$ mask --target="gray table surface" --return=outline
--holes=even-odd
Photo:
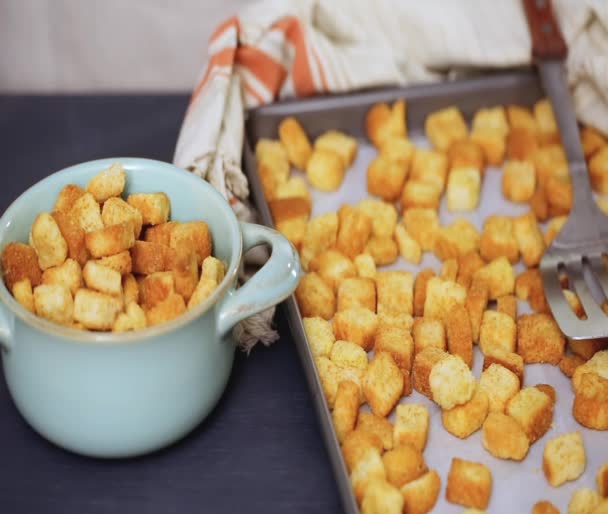
[[[119,461],[104,461],[85,458],[68,453],[48,443],[30,429],[15,410],[0,370],[0,514],[84,514],[239,513],[243,512],[311,514],[341,512],[341,506],[302,370],[282,311],[277,318],[281,339],[270,348],[258,347],[248,356],[238,353],[227,390],[216,409],[192,434],[170,448],[143,458]],[[134,156],[170,161],[187,100],[186,96],[60,96],[42,97],[0,96],[0,213],[26,188],[48,174],[75,163],[103,157]]]

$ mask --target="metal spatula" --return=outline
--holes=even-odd
[[[608,218],[598,209],[592,194],[575,114],[567,83],[564,65],[567,49],[553,14],[549,0],[523,0],[532,39],[532,53],[539,71],[543,87],[552,105],[567,158],[573,190],[573,203],[569,218],[549,248],[545,252],[540,264],[540,268],[547,301],[560,328],[567,337],[574,339],[588,339],[608,337],[608,318],[600,307],[608,292],[608,274],[605,269],[602,256],[608,251]],[[569,286],[579,297],[586,314],[586,319],[579,319],[571,309],[562,291],[560,275],[567,274]]]

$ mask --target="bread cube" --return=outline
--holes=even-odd
[[[74,298],[73,307],[73,319],[81,324],[88,329],[93,330],[109,330],[113,327],[115,320],[122,308],[122,299],[117,297],[88,289],[81,288],[77,291]]]
[[[392,326],[379,326],[375,338],[374,350],[376,354],[383,352],[390,354],[394,361],[401,370],[411,371],[414,343],[409,332],[406,328],[398,326]]]
[[[464,363],[470,368],[472,368],[473,362],[473,342],[472,337],[471,324],[466,306],[460,304],[456,304],[449,310],[445,319],[447,339],[447,344],[448,352],[461,358]]]
[[[522,161],[532,161],[534,155],[538,149],[538,142],[534,134],[524,128],[512,128],[507,136],[506,147],[507,158]]]
[[[287,160],[287,153],[284,147],[280,141],[270,139],[262,138],[257,141],[255,148],[255,156],[257,160],[261,160],[265,157],[273,157],[279,159],[283,159]]]
[[[483,267],[486,263],[476,250],[472,250],[472,251],[462,254],[458,257],[458,272],[456,282],[467,289],[471,286],[472,278],[476,271]]]
[[[378,479],[385,480],[385,472],[380,453],[374,449],[368,449],[353,467],[350,478],[352,487],[358,502],[362,502],[367,488]]]
[[[34,299],[31,281],[27,277],[21,280],[14,283],[11,289],[11,292],[16,301],[28,310],[33,313],[35,313]]]
[[[372,160],[367,169],[367,190],[370,194],[378,196],[387,201],[394,201],[398,199],[401,193],[408,171],[407,167],[397,161],[391,159],[383,154],[379,154]]]
[[[506,112],[510,129],[512,131],[517,128],[525,129],[531,136],[534,136],[537,130],[536,120],[530,109],[526,107],[517,105],[510,105],[506,107]]]
[[[501,459],[509,459],[520,461],[524,459],[528,452],[529,448],[529,441],[522,427],[514,419],[507,415],[499,412],[490,412],[483,424],[482,431],[482,444],[487,451],[494,456]]]
[[[428,438],[429,422],[430,418],[428,409],[425,405],[409,403],[407,404],[399,404],[396,409],[393,437],[394,448],[410,445],[420,452],[424,451]]]
[[[402,224],[395,227],[394,236],[400,254],[402,258],[415,264],[419,264],[421,259],[422,253],[420,246],[417,241],[410,236]]]
[[[535,387],[525,387],[509,400],[506,407],[506,413],[518,422],[524,430],[531,444],[532,444],[542,437],[549,429],[553,420],[553,413],[554,403],[549,396]]]
[[[354,258],[353,262],[355,265],[357,271],[357,275],[362,278],[368,278],[375,279],[377,271],[376,270],[376,266],[374,260],[372,256],[367,254],[360,254]]]
[[[342,205],[338,212],[339,225],[335,248],[351,259],[362,253],[371,234],[372,228],[372,222],[370,218],[355,207],[348,205]]]
[[[510,294],[514,291],[515,283],[515,279],[513,269],[507,258],[503,256],[495,259],[491,261],[482,268],[477,271],[474,276],[474,280],[478,279],[483,280],[488,284],[488,297],[492,300],[504,295]]]
[[[563,356],[558,365],[560,369],[568,378],[572,377],[577,367],[583,365],[586,361],[581,357],[577,355],[568,355]]]
[[[404,137],[390,137],[382,142],[379,148],[380,154],[381,154],[389,159],[398,163],[407,169],[409,169],[414,154],[415,148],[412,142]]]
[[[517,318],[517,298],[513,295],[505,295],[497,298],[497,311],[508,315],[515,321]]]
[[[377,313],[399,313],[412,314],[413,310],[413,275],[405,271],[385,271],[376,273],[377,309]]]
[[[322,279],[334,290],[337,291],[341,282],[345,279],[356,277],[356,268],[351,260],[339,251],[331,249],[324,252],[316,256],[309,264],[310,271],[317,272]]]
[[[465,303],[471,325],[471,334],[474,342],[479,342],[480,332],[484,314],[487,306],[489,295],[489,288],[487,283],[483,280],[474,280],[468,292]]]
[[[85,230],[80,226],[75,217],[70,214],[63,211],[56,211],[51,214],[67,244],[69,258],[73,259],[82,266],[85,264],[89,257],[85,241]]]
[[[357,208],[372,220],[372,236],[381,237],[392,237],[397,223],[398,214],[394,205],[383,201],[371,199],[364,199],[357,204]]]
[[[256,163],[258,174],[265,198],[269,201],[275,199],[278,188],[288,180],[289,174],[289,163],[286,157],[284,158],[269,155],[265,155],[258,159]]]
[[[414,347],[414,353],[415,355],[428,348],[436,348],[445,351],[447,347],[446,342],[445,330],[443,322],[439,319],[424,317],[415,319],[413,327]]]
[[[400,487],[420,477],[428,471],[428,469],[421,451],[411,444],[407,443],[402,443],[401,445],[384,453],[382,458],[386,473],[387,480],[396,487]]]
[[[366,352],[358,345],[352,342],[343,340],[337,340],[333,345],[329,357],[334,363],[341,367],[355,367],[363,370],[367,369],[368,361]]]
[[[175,319],[186,311],[186,305],[182,296],[176,293],[171,293],[164,299],[159,302],[150,309],[146,311],[146,317],[148,326],[153,326]]]
[[[568,505],[568,514],[600,514],[607,511],[604,509],[596,510],[602,501],[602,497],[594,490],[587,488],[582,488],[575,490]],[[608,507],[608,503],[604,503],[606,507]]]
[[[556,236],[562,229],[567,219],[567,216],[559,216],[550,220],[547,226],[546,231],[544,235],[544,242],[546,247],[550,246]]]
[[[580,131],[581,143],[585,157],[587,159],[591,157],[599,150],[607,144],[606,138],[598,131],[594,128],[590,126],[583,126]]]
[[[535,153],[533,157],[534,166],[536,171],[537,183],[543,189],[550,176],[568,176],[568,164],[564,149],[560,144],[550,144],[545,146],[541,146]]]
[[[170,198],[163,192],[145,193],[130,194],[127,198],[127,203],[138,210],[142,216],[142,221],[144,225],[157,225],[168,221],[170,213]]]
[[[545,187],[545,193],[548,204],[548,213],[549,217],[555,217],[569,214],[573,203],[573,191],[571,182],[569,176],[550,176],[546,182]]]
[[[139,296],[141,305],[145,310],[149,310],[175,292],[175,284],[174,277],[172,272],[156,272],[145,277],[141,282],[139,288]]]
[[[490,127],[474,128],[471,134],[471,140],[481,147],[484,153],[484,158],[488,165],[492,166],[496,166],[502,163],[506,150],[506,134],[500,129]]]
[[[536,180],[535,171],[533,163],[529,161],[510,160],[505,163],[503,168],[502,183],[502,190],[505,197],[514,202],[528,202],[534,193],[536,185]]]
[[[86,247],[92,256],[95,258],[114,255],[127,250],[134,246],[135,242],[133,227],[132,222],[122,222],[122,223],[87,232],[85,236],[85,241]]]
[[[549,216],[549,206],[545,191],[545,189],[538,186],[530,201],[530,207],[536,218],[538,222],[543,222],[547,220]]]
[[[77,185],[73,184],[68,184],[62,188],[56,199],[53,209],[54,212],[59,212],[68,213],[71,209],[76,201],[85,194],[85,190]]]
[[[517,297],[522,300],[528,300],[533,310],[537,312],[549,312],[549,308],[545,297],[544,290],[540,273],[538,269],[528,269],[517,276],[515,283],[515,292]]]
[[[480,236],[476,228],[468,221],[464,219],[459,219],[448,225],[443,227],[437,232],[433,249],[436,256],[441,260],[446,260],[452,258],[457,258],[461,255],[477,249],[479,246]]]
[[[434,364],[429,375],[429,382],[432,398],[442,409],[448,410],[458,405],[462,405],[470,400],[475,390],[475,379],[471,371],[467,365],[461,358],[454,355],[449,355]]]
[[[170,248],[187,250],[195,253],[199,266],[212,252],[213,244],[208,225],[202,221],[193,221],[176,224],[171,230],[169,244]]]
[[[560,514],[560,512],[551,502],[547,501],[540,501],[533,505],[532,514]]]
[[[403,506],[404,500],[400,491],[389,483],[382,479],[372,480],[366,489],[364,495],[361,505],[361,514],[401,514],[403,510]]]
[[[146,315],[144,311],[137,303],[131,302],[126,306],[126,312],[118,314],[112,328],[112,332],[123,332],[137,330],[145,328],[147,325]]]
[[[480,241],[480,254],[483,259],[489,261],[505,255],[511,264],[515,264],[519,259],[519,249],[517,241],[514,234],[512,218],[493,215],[486,218],[484,222],[483,230]]]
[[[367,401],[370,406],[373,413],[379,416],[387,416],[401,397],[403,390],[403,375],[390,354],[383,352],[374,355],[365,372],[363,379],[363,392]]]
[[[545,98],[534,103],[534,114],[537,126],[537,132],[539,140],[541,143],[546,143],[559,141],[559,133],[557,125],[551,104],[548,99]]]
[[[356,430],[372,434],[378,437],[382,442],[382,447],[386,450],[391,450],[393,447],[393,424],[386,418],[377,416],[370,412],[361,411],[357,418]]]
[[[403,138],[407,137],[406,121],[406,105],[405,100],[399,100],[393,104],[392,109],[387,103],[378,103],[372,106],[366,115],[365,125],[366,129],[366,133],[371,142],[378,148],[387,140],[394,138]]]
[[[320,135],[314,142],[314,149],[327,150],[331,151],[339,155],[342,161],[344,168],[348,168],[354,160],[357,152],[357,140],[354,138],[342,132],[334,130],[329,130]]]
[[[483,315],[482,321],[480,329],[479,343],[481,351],[485,354],[491,353],[496,350],[502,350],[508,352],[514,352],[516,349],[516,322],[507,314],[496,311],[486,310]]]
[[[73,296],[82,285],[82,274],[80,266],[74,259],[67,259],[64,263],[59,266],[46,269],[43,273],[41,284],[59,284],[68,288]]]
[[[338,217],[336,213],[328,213],[323,215],[313,218],[308,222],[305,234],[302,241],[300,254],[302,266],[307,270],[310,262],[314,257],[332,247],[336,242],[338,227]]]
[[[161,244],[137,240],[134,243],[130,251],[132,263],[132,272],[140,274],[149,274],[166,270],[169,257],[169,248]]]
[[[484,156],[481,147],[471,140],[458,140],[451,144],[447,152],[450,170],[458,168],[473,168],[482,171],[484,167]]]
[[[513,232],[518,244],[524,263],[529,267],[537,266],[544,252],[544,240],[533,212],[528,212],[527,214],[514,219],[513,224]]]
[[[606,462],[599,467],[597,472],[596,477],[597,488],[600,495],[604,498],[608,498],[608,462]]]
[[[565,343],[565,339],[557,324],[551,316],[543,313],[532,314],[520,316],[517,322],[517,351],[523,358],[525,363],[540,363],[547,362],[557,366],[564,354]]]
[[[378,322],[376,314],[369,310],[362,308],[346,310],[336,312],[333,321],[333,328],[336,339],[352,341],[362,347],[366,352],[373,348],[376,331],[378,326]],[[330,316],[324,319],[330,319]]]
[[[432,150],[417,148],[413,158],[410,175],[410,179],[433,184],[440,193],[443,191],[447,177],[448,165],[447,157],[444,153]]]
[[[122,295],[122,287],[121,274],[117,271],[93,261],[88,261],[82,271],[82,276],[87,288],[95,290],[109,295],[118,296]],[[73,286],[79,285],[80,281],[73,279]]]
[[[523,385],[524,379],[524,362],[521,356],[515,353],[496,347],[497,348],[492,348],[484,355],[483,368],[481,369],[485,370],[493,364],[499,365],[507,369],[513,373],[518,377],[520,386]]]
[[[333,409],[339,383],[342,381],[341,372],[340,368],[332,361],[328,357],[320,356],[315,358],[316,369],[319,377],[326,401],[330,409]],[[381,444],[380,442],[379,448],[381,448]]]
[[[42,272],[39,266],[36,250],[31,246],[21,243],[15,242],[11,242],[6,245],[2,251],[1,260],[3,276],[6,285],[9,290],[12,289],[14,284],[23,280],[28,279],[33,287],[40,284],[42,277]]]
[[[453,435],[462,439],[466,438],[481,428],[489,412],[489,402],[487,394],[478,387],[477,387],[470,400],[464,404],[455,406],[451,409],[442,411],[442,420],[444,428]]]
[[[426,473],[417,479],[405,484],[401,489],[404,500],[404,511],[408,514],[426,514],[432,510],[437,500],[441,486],[441,481],[438,474],[435,470],[431,470]]]
[[[65,286],[61,284],[42,284],[37,286],[33,290],[33,300],[35,313],[39,316],[53,322],[61,324],[71,324],[74,307],[73,299],[69,289]]]
[[[293,198],[276,198],[268,202],[272,217],[276,225],[280,223],[301,218],[305,218],[307,219],[310,213],[311,205],[305,198],[299,197],[295,197]],[[172,233],[175,226],[170,229]]]
[[[307,229],[308,217],[306,214],[298,217],[275,222],[275,229],[287,238],[289,242],[293,244],[297,251],[300,251],[303,240]]]
[[[277,184],[275,193],[273,199],[297,198],[302,199],[309,204],[311,204],[311,196],[305,179],[301,177],[296,177],[294,176],[281,183]]]
[[[411,315],[404,313],[388,312],[390,313],[382,313],[378,315],[378,328],[383,327],[396,327],[404,329],[409,332],[412,328],[414,323],[414,319]]]
[[[575,390],[575,395],[572,412],[575,419],[582,425],[588,428],[596,430],[608,430],[608,379],[594,373],[586,373],[581,376],[579,389]]]
[[[119,272],[122,275],[132,272],[132,261],[130,252],[127,250],[110,256],[100,258],[94,262],[107,267]]]
[[[98,230],[103,228],[103,221],[101,218],[101,209],[91,193],[84,193],[79,199],[75,201],[70,210],[69,214],[85,232],[90,232],[93,230]]]
[[[458,260],[454,259],[447,259],[442,263],[441,268],[439,273],[439,277],[443,280],[449,281],[456,282],[457,277],[458,273]]]
[[[439,218],[436,210],[428,208],[410,208],[405,210],[403,217],[403,223],[408,234],[419,243],[422,251],[433,251],[435,244],[435,240],[440,227],[439,222]]]
[[[348,380],[344,380],[339,383],[337,388],[334,406],[332,413],[332,420],[339,441],[342,442],[348,433],[354,430],[355,425],[359,408],[359,386],[355,383]]]
[[[376,435],[370,432],[366,432],[356,429],[347,434],[343,440],[341,450],[348,470],[351,471],[358,462],[364,457],[368,450],[372,449],[381,452],[383,447],[381,439]]]
[[[423,316],[424,310],[424,306],[426,299],[426,292],[428,281],[435,276],[435,272],[431,269],[427,268],[417,273],[414,286],[413,311],[414,316]]]
[[[479,388],[487,394],[489,402],[489,411],[503,413],[510,399],[514,397],[520,389],[520,382],[518,377],[508,369],[498,364],[491,364],[488,368],[483,371],[479,380]]]
[[[49,213],[41,212],[35,219],[31,227],[30,240],[31,244],[34,248],[38,257],[38,265],[42,270],[61,265],[67,257],[68,249],[67,244],[61,233],[57,224],[53,217]]]
[[[424,307],[424,316],[430,318],[435,318],[443,321],[452,307],[457,304],[465,305],[467,293],[465,288],[451,281],[445,281],[437,277],[433,277],[428,280],[427,286],[426,297]]]
[[[589,162],[589,176],[593,190],[603,194],[608,193],[608,146],[605,146],[598,150]]]
[[[585,363],[577,368],[573,374],[572,379],[572,383],[575,394],[581,391],[581,383],[583,375],[589,373],[596,374],[604,378],[608,379],[608,350],[598,352],[590,359]]]
[[[469,507],[483,509],[487,508],[492,490],[492,475],[490,469],[484,464],[465,460],[458,458],[453,458],[447,480],[446,499],[450,502]]]
[[[374,261],[377,266],[383,266],[392,264],[397,260],[399,253],[398,246],[391,236],[373,236],[373,235],[368,241],[365,247],[365,252],[373,257]]]
[[[97,202],[102,203],[112,197],[117,197],[121,195],[124,189],[126,180],[126,173],[122,165],[118,162],[112,164],[109,168],[105,169],[93,177],[86,186],[86,190],[91,193]]]
[[[305,170],[312,153],[312,148],[308,138],[304,130],[298,121],[293,117],[287,117],[280,122],[278,130],[280,140],[287,153],[290,163],[297,168],[301,170]]]
[[[585,450],[580,432],[573,432],[569,433],[564,433],[550,439],[545,445],[543,453],[543,471],[550,485],[554,487],[557,487],[568,481],[575,480],[584,472],[586,464],[586,459]]]
[[[162,245],[169,246],[170,244],[170,238],[173,228],[179,224],[179,222],[173,221],[170,221],[156,225],[147,227],[144,232],[144,241],[149,242],[157,243]]]
[[[457,141],[466,140],[468,135],[468,130],[462,114],[456,106],[451,106],[429,114],[425,121],[425,132],[427,137],[435,148],[441,151],[446,152],[452,144]]]
[[[441,191],[436,184],[419,179],[411,179],[406,182],[401,193],[400,199],[402,208],[406,209],[414,207],[438,209],[441,195]]]
[[[339,188],[344,178],[345,168],[343,161],[340,155],[332,150],[319,148],[315,148],[307,162],[306,167],[306,173],[309,183],[315,188],[322,191],[334,191]]]
[[[188,302],[195,290],[199,281],[197,258],[196,253],[186,246],[180,246],[179,248],[170,252],[167,267],[172,274],[176,292],[184,297],[184,301]],[[208,258],[220,263],[214,275],[212,271],[210,278],[214,278],[218,284],[222,281],[224,274],[224,267],[222,262],[210,256],[205,259],[208,264]],[[207,272],[211,271],[207,265]]]
[[[139,286],[134,276],[130,273],[127,274],[123,275],[122,280],[122,287],[123,291],[124,305],[128,306],[132,302],[139,303]]]
[[[453,169],[450,173],[447,186],[447,206],[450,211],[468,211],[473,210],[478,206],[481,183],[481,173],[477,168],[466,167]]]
[[[413,388],[422,394],[431,399],[432,395],[430,384],[430,376],[433,366],[440,361],[447,358],[449,354],[438,348],[434,347],[428,347],[415,354],[412,370],[412,374]]]
[[[314,357],[322,356],[329,357],[335,338],[332,326],[329,322],[320,317],[304,317],[302,321],[308,343]]]

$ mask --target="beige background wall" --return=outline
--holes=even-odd
[[[207,40],[218,23],[238,12],[239,8],[253,0],[0,0],[0,92],[34,92],[53,93],[57,92],[142,91],[187,91],[191,89],[206,58]]]

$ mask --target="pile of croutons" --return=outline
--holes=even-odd
[[[573,201],[567,163],[549,102],[540,100],[532,110],[518,105],[478,110],[469,128],[456,106],[428,115],[424,129],[433,149],[417,148],[408,137],[404,101],[374,105],[366,116],[366,133],[379,152],[367,168],[367,192],[374,197],[310,219],[312,198],[306,184],[326,192],[338,189],[357,152],[357,139],[335,131],[325,132],[312,143],[296,119],[287,117],[279,126],[279,141],[259,140],[256,149],[258,171],[276,227],[297,247],[306,272],[295,294],[307,336],[356,497],[364,513],[426,513],[433,508],[440,490],[440,475],[426,467],[423,455],[429,429],[430,413],[424,404],[398,403],[414,389],[437,403],[445,431],[464,439],[481,429],[484,449],[497,458],[520,461],[551,426],[557,391],[549,384],[524,385],[525,364],[542,363],[557,365],[572,381],[575,394],[573,415],[585,427],[608,430],[608,346],[605,341],[566,341],[549,310],[537,267],[545,249],[563,226]],[[478,206],[485,167],[502,165],[502,191],[507,201],[529,204],[529,212],[516,218],[497,214],[486,218],[481,233],[464,217],[442,227],[437,210],[444,193],[449,212],[472,211]],[[486,509],[491,495],[492,472],[483,464],[454,458],[447,480],[446,500],[475,509]],[[548,481],[553,487],[580,477],[585,467],[585,453],[579,432],[557,435],[545,444],[543,468]],[[584,127],[581,137],[595,191],[608,194],[608,145],[603,135]],[[439,272],[429,268],[416,273],[377,270],[402,258],[418,266],[424,252],[433,252],[442,263]],[[577,316],[585,316],[580,300],[563,280],[564,294]],[[478,344],[484,359],[480,378],[472,375],[474,345]],[[518,299],[529,302],[533,314],[518,315]],[[290,172],[290,165],[306,173],[306,179]],[[521,261],[527,269],[518,275],[513,267]],[[533,512],[551,512],[542,501]],[[365,403],[371,411],[359,409]]]
[[[175,318],[206,299],[222,280],[225,272],[224,264],[212,255],[212,237],[205,221],[178,222],[169,220],[171,208],[168,196],[164,193],[133,193],[121,199],[127,178],[123,165],[116,163],[92,178],[85,188],[72,184],[66,185],[60,192],[51,213],[41,211],[32,224],[29,243],[11,242],[3,249],[1,258],[4,281],[16,300],[28,310],[45,319],[72,328],[101,331],[125,332],[159,324]]]

